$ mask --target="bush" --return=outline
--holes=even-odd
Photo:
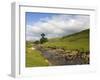
[[[37,41],[34,42],[34,44],[39,44],[41,42],[37,40]]]
[[[40,41],[41,45],[42,44],[48,41],[48,39],[46,38],[41,38]]]

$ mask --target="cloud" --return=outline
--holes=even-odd
[[[52,17],[48,18],[50,17],[46,17],[41,19],[37,22],[32,25],[26,25],[26,40],[39,40],[41,36],[40,35],[41,33],[45,33],[46,35],[46,37],[51,38],[58,37],[70,34],[81,31],[81,30],[88,29],[89,27],[89,16],[87,15],[76,15],[72,14],[74,15],[52,15]]]

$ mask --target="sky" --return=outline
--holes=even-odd
[[[55,13],[57,14],[53,13],[42,13],[30,12],[26,12],[25,16],[26,24],[26,40],[31,41],[39,40],[41,37],[40,33],[41,35],[41,33],[45,33],[47,38],[51,38],[60,37],[75,33],[89,28],[90,24],[89,26],[90,20],[90,16],[88,15],[72,14],[63,14]]]

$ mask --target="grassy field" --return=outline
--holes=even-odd
[[[60,37],[62,38],[55,38],[51,39],[47,42],[44,44],[42,45],[45,47],[54,47],[68,49],[79,49],[80,50],[89,51],[89,29],[82,31],[71,35]]]
[[[77,49],[81,51],[82,50],[83,52],[83,49],[85,53],[85,51],[88,52],[89,52],[89,29],[79,32],[66,36],[65,36],[58,38],[54,38],[47,40],[49,41],[43,44],[41,44],[43,47],[45,49],[49,47],[64,48],[66,50],[73,50]],[[43,57],[44,56],[40,54],[42,53],[36,49],[33,49],[31,48],[35,46],[33,42],[29,41],[27,42],[26,40],[26,67],[30,67],[45,66],[49,66],[49,62]]]
[[[37,49],[32,50],[32,43],[30,41],[28,44],[27,42],[26,53],[26,67],[31,67],[44,66],[48,66],[49,65],[45,58],[42,56],[40,51],[36,50]]]

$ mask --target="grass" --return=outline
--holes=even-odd
[[[63,48],[67,50],[67,49],[71,50],[76,49],[80,50],[89,51],[89,29],[76,33],[66,36],[61,37],[59,38],[55,38],[49,39],[49,41],[41,45],[44,46],[44,48],[51,47]],[[34,50],[30,49],[34,46],[33,43],[34,42],[28,41],[30,42],[26,42],[26,67],[30,67],[45,66],[49,66],[49,64],[45,58],[41,55],[41,52],[35,49]]]
[[[36,50],[32,50],[31,47],[32,46],[29,47],[30,46],[27,47],[26,48],[26,67],[31,67],[44,66],[48,66],[49,64],[43,56],[42,56],[40,51]],[[31,46],[31,43],[29,43],[30,44]]]
[[[87,51],[89,51],[89,29],[82,31],[77,33],[66,36],[64,36],[60,38],[55,38],[48,41],[48,42],[42,45],[45,47],[55,47],[53,46],[60,48],[60,47],[66,49],[77,49]]]

